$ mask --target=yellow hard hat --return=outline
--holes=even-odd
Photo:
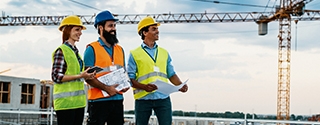
[[[63,27],[67,25],[70,25],[81,26],[83,31],[84,30],[87,28],[83,25],[83,24],[81,20],[78,16],[74,15],[72,15],[65,17],[61,22],[59,28],[58,28],[61,32],[63,28]]]
[[[139,21],[138,26],[138,35],[140,31],[140,30],[145,27],[148,26],[152,25],[157,24],[157,26],[160,26],[160,23],[156,22],[152,17],[148,16]]]

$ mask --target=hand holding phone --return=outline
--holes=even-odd
[[[95,70],[96,72],[97,73],[103,70],[103,69],[97,66],[93,66],[95,67],[91,67],[87,72],[89,73],[93,73]]]

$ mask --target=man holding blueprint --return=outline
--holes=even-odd
[[[116,22],[119,20],[115,18],[112,13],[107,10],[101,12],[96,15],[95,20],[94,27],[97,29],[99,36],[98,40],[96,40],[87,45],[84,55],[85,66],[95,70],[92,72],[96,73],[95,78],[91,80],[85,80],[90,86],[88,92],[88,103],[89,101],[88,109],[89,117],[88,115],[87,125],[105,125],[106,123],[109,125],[124,125],[124,109],[123,103],[124,97],[122,93],[126,92],[130,87],[123,84],[128,83],[125,71],[125,59],[124,52],[123,48],[119,45],[116,33]]]
[[[188,90],[188,86],[185,83],[183,84],[175,72],[173,67],[171,63],[171,58],[168,52],[163,48],[159,47],[155,41],[159,39],[159,32],[158,27],[161,23],[155,22],[153,18],[148,16],[144,18],[139,22],[138,27],[138,33],[143,41],[142,42],[141,46],[138,47],[130,52],[128,64],[128,74],[130,78],[132,85],[134,94],[135,102],[135,120],[137,125],[148,125],[148,122],[153,109],[160,125],[171,125],[172,121],[172,109],[171,102],[169,94],[176,91],[186,92]],[[168,88],[164,85],[172,85],[171,82],[176,86],[183,85],[178,88],[174,89],[171,91],[162,91],[162,88]]]

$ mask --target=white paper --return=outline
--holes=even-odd
[[[180,88],[181,88],[187,83],[188,79],[186,81],[181,84],[177,86],[172,85],[174,84],[169,84],[160,80],[156,80],[154,83],[157,87],[158,88],[157,91],[167,95],[169,95],[174,92],[178,92]]]
[[[120,84],[116,87],[116,90],[120,91],[121,90],[125,88],[127,88],[131,87],[130,80],[128,76],[126,70],[125,72],[124,68],[120,68],[120,69],[115,70],[109,73],[99,77],[98,80],[103,83],[109,86],[116,84]],[[102,92],[105,97],[110,95],[107,92],[103,91]]]

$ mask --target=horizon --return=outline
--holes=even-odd
[[[182,81],[189,79],[188,83],[189,89],[187,93],[171,93],[172,110],[181,110],[201,112],[205,111],[214,112],[233,111],[252,112],[267,114],[277,114],[278,60],[278,40],[279,26],[278,21],[273,21],[268,24],[268,35],[258,36],[258,25],[254,22],[205,23],[164,23],[159,27],[160,35],[157,44],[167,50],[172,58],[172,62],[176,72]],[[18,77],[34,78],[42,80],[51,80],[51,54],[61,43],[61,33],[56,26],[1,26],[0,45],[0,72],[7,69],[11,70],[1,74]],[[290,114],[320,114],[320,100],[312,98],[318,92],[320,77],[316,69],[320,69],[320,42],[317,38],[320,21],[300,21],[296,25],[292,20],[291,26],[290,109]],[[188,0],[164,0],[160,1],[140,0],[110,0],[102,2],[97,0],[88,1],[78,0],[78,1],[102,10],[109,10],[113,13],[118,14],[181,13],[205,13],[258,12],[272,12],[274,8],[253,7],[210,3]],[[10,0],[1,0],[0,7],[6,15],[15,16],[49,15],[68,15],[72,14],[83,15],[92,15],[100,11],[64,0],[55,0],[51,1],[41,0],[22,1]],[[129,51],[139,46],[142,42],[136,31],[137,24],[117,24],[117,33],[120,45],[124,48],[126,61],[129,55]],[[87,30],[83,31],[80,41],[76,44],[82,56],[86,45],[91,42],[97,40],[98,36],[95,27],[86,24]],[[131,87],[124,95],[124,110],[134,110],[134,101]],[[272,0],[257,1],[253,0],[244,0],[238,3],[266,6],[278,5],[280,1]],[[320,1],[312,1],[306,5],[306,9],[319,10]]]

